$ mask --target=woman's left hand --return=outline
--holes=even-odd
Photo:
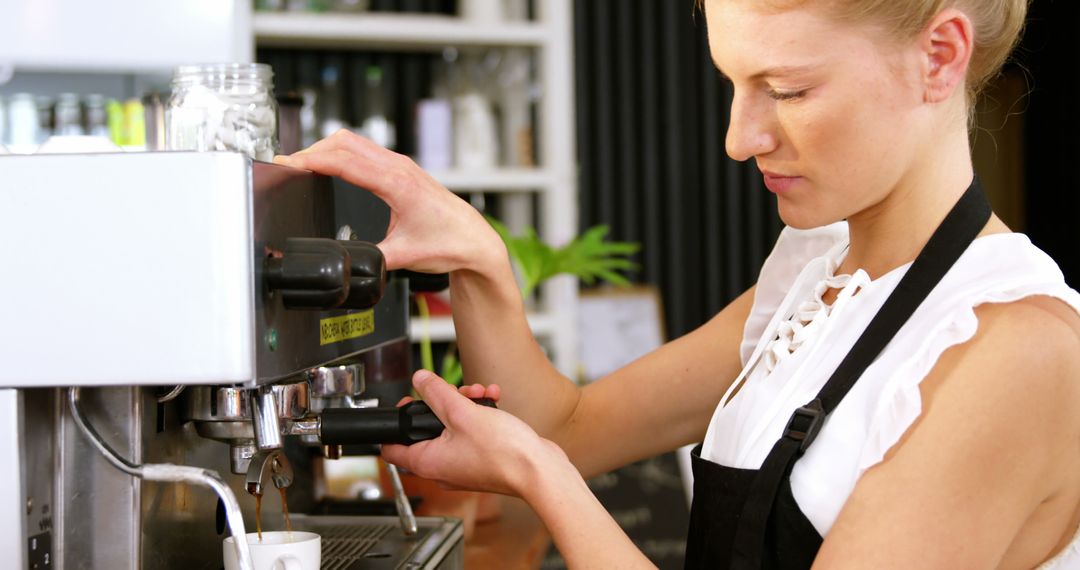
[[[446,487],[521,496],[543,466],[569,462],[565,454],[557,445],[540,437],[526,424],[509,413],[476,404],[469,397],[498,397],[498,387],[466,386],[459,392],[432,372],[421,370],[414,375],[413,383],[416,390],[446,427],[438,438],[410,445],[383,445],[382,458],[421,477],[434,480]]]

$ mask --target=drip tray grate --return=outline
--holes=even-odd
[[[400,526],[396,527],[389,525],[328,525],[319,529],[322,539],[322,570],[344,570],[366,555],[380,555],[375,548],[382,539],[390,532],[395,531],[400,532]]]
[[[314,532],[322,536],[322,570],[382,570],[405,569],[416,570],[462,568],[462,529],[460,521],[435,517],[418,517],[418,534],[410,537],[404,535],[399,520],[395,517],[307,516],[294,514],[293,525],[294,529]]]

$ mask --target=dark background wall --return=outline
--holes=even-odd
[[[697,327],[752,283],[781,226],[773,197],[762,188],[761,177],[753,163],[736,163],[725,156],[723,143],[731,94],[717,74],[708,55],[704,17],[694,12],[694,0],[579,0],[576,4],[576,49],[582,228],[601,223],[610,224],[615,239],[643,242],[640,271],[632,275],[634,281],[659,286],[663,298],[669,339]],[[991,146],[988,163],[979,174],[996,188],[990,197],[1005,218],[1056,259],[1074,288],[1080,281],[1077,253],[1075,196],[1080,186],[1075,168],[1080,111],[1075,94],[1077,64],[1069,58],[1075,47],[1071,28],[1078,23],[1075,0],[1034,0],[1024,41],[1005,79],[1019,77],[1023,88],[1019,100],[993,100],[996,110],[980,131],[979,144]],[[998,168],[1007,161],[1011,169]]]
[[[662,292],[668,336],[672,338],[695,328],[750,285],[781,227],[773,201],[764,190],[755,165],[737,163],[726,158],[723,145],[730,93],[715,71],[708,53],[704,19],[695,13],[693,0],[579,0],[576,4],[576,39],[579,143],[581,174],[581,220],[584,228],[599,223],[609,224],[616,239],[642,242],[641,271],[632,275],[633,280],[658,286]]]

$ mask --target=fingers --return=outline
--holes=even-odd
[[[440,420],[450,428],[453,424],[449,418],[462,410],[463,405],[474,406],[472,402],[463,397],[458,391],[432,372],[425,370],[420,370],[413,375],[413,385],[416,390]]]
[[[470,399],[477,399],[485,397],[485,388],[483,385],[475,384],[460,386],[458,392]]]
[[[498,403],[501,396],[501,387],[496,384],[486,386],[479,384],[471,384],[459,387],[459,392],[463,395],[471,399],[490,399]]]
[[[412,463],[410,449],[408,446],[397,444],[385,444],[381,446],[381,456],[384,460],[397,466],[408,470],[415,473],[416,469]]]
[[[405,156],[385,148],[366,138],[345,129],[341,129],[335,133],[292,155],[279,155],[274,157],[275,163],[340,177],[377,193],[394,190],[394,184],[386,184],[393,179],[388,175],[407,169],[416,169],[415,164]],[[334,164],[327,166],[321,161],[327,156],[342,157],[345,164]]]
[[[351,183],[369,190],[389,202],[398,184],[394,183],[396,171],[392,165],[387,165],[385,160],[380,161],[355,153],[343,148],[331,148],[324,150],[311,150],[293,155],[276,157],[275,163],[341,178]]]
[[[413,398],[410,396],[405,396],[397,403],[395,407],[401,407],[413,401]]]

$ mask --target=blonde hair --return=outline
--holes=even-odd
[[[811,1],[823,2],[831,15],[845,22],[879,25],[896,40],[910,39],[922,32],[934,17],[947,8],[955,8],[965,13],[971,21],[974,31],[973,48],[966,81],[969,102],[973,101],[975,96],[1000,71],[1019,39],[1024,25],[1029,0],[763,0],[765,5],[776,8],[792,7]],[[697,0],[699,9],[704,9],[705,0]]]

